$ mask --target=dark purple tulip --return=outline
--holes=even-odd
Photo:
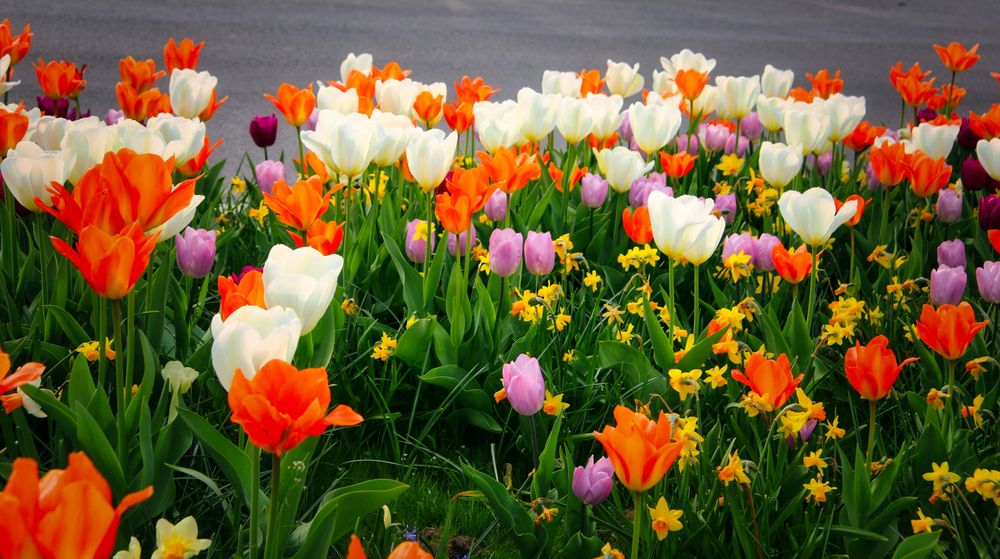
[[[973,156],[969,156],[963,162],[961,169],[961,177],[963,188],[968,191],[979,191],[986,188],[988,176],[982,164]]]
[[[1000,262],[986,261],[983,266],[976,269],[976,277],[977,287],[982,298],[986,301],[992,303],[996,303],[1000,302]]]
[[[993,195],[988,195],[981,198],[979,202],[979,209],[978,218],[980,226],[983,230],[1000,229],[1000,197]]]
[[[930,302],[936,306],[945,304],[956,305],[961,301],[966,285],[967,280],[965,268],[951,267],[942,265],[930,272]]]
[[[244,276],[249,272],[254,271],[263,272],[263,267],[245,266],[240,272],[235,274],[231,274],[230,277],[235,283],[241,282]]]
[[[69,99],[65,98],[51,99],[45,96],[37,96],[37,107],[46,115],[61,118],[67,118],[69,115]]]
[[[955,267],[960,267],[964,269],[966,264],[965,245],[963,241],[959,239],[953,239],[955,240],[945,241],[939,244],[937,248],[937,254],[938,264],[942,266]]]
[[[971,127],[970,124],[970,119],[967,117],[963,117],[957,139],[958,144],[962,147],[968,150],[975,150],[977,143],[981,139]]]
[[[208,275],[214,263],[216,254],[216,240],[217,232],[213,230],[194,229],[188,226],[183,232],[175,237],[176,249],[176,258],[178,266],[182,273],[193,278],[202,278]]]
[[[278,124],[278,120],[274,114],[270,115],[256,115],[251,121],[249,127],[249,132],[254,143],[261,148],[266,148],[275,144]]]
[[[937,112],[929,107],[925,107],[917,112],[918,121],[921,123],[931,121],[937,116]]]

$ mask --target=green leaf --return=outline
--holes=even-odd
[[[423,304],[422,308],[426,313],[430,314],[434,312],[434,300],[441,282],[441,278],[443,271],[447,246],[445,242],[439,242],[429,268],[422,279],[423,281]]]
[[[90,340],[86,332],[78,322],[63,307],[54,305],[44,305],[46,315],[51,317],[57,322],[69,341],[71,346],[75,347]]]
[[[450,327],[450,334],[451,342],[456,346],[460,345],[465,334],[472,322],[472,312],[467,290],[468,284],[467,280],[463,275],[458,260],[456,259],[448,286],[445,304]]]
[[[466,380],[469,373],[462,368],[454,365],[446,365],[432,369],[419,377],[421,381],[450,390],[454,390],[458,386],[463,383],[468,384]]]
[[[449,417],[466,422],[470,425],[491,433],[500,433],[504,430],[493,417],[482,411],[470,408],[464,408],[457,411]]]
[[[398,340],[394,355],[410,366],[421,370],[427,356],[428,349],[431,344],[434,327],[437,326],[435,317],[416,320],[410,327],[405,330]]]
[[[908,537],[901,542],[892,556],[892,559],[923,559],[927,557],[931,554],[938,542],[941,532],[939,531],[933,531],[931,532],[918,534]]]
[[[77,439],[80,445],[97,468],[105,477],[116,495],[123,496],[127,488],[122,467],[111,444],[96,421],[82,404],[78,402],[74,406],[78,422]]]
[[[793,360],[793,368],[801,373],[809,370],[812,357],[813,345],[813,339],[810,334],[802,308],[797,299],[793,304],[785,329],[785,335]]]
[[[503,528],[512,532],[514,543],[520,551],[523,557],[535,557],[538,552],[539,543],[534,530],[534,522],[522,505],[511,497],[504,486],[491,477],[482,473],[468,465],[463,464],[462,468],[473,483],[483,494]]]
[[[185,409],[178,409],[178,416],[184,421],[194,434],[202,443],[206,451],[216,462],[228,480],[249,505],[251,493],[251,465],[250,458],[235,445],[227,439],[202,417],[193,411]]]
[[[403,297],[407,308],[412,312],[423,308],[423,300],[422,289],[423,279],[402,254],[398,245],[391,236],[384,234],[382,236],[384,245],[399,275],[399,279],[403,286]]]
[[[868,530],[841,525],[834,525],[829,529],[832,534],[853,538],[861,539],[880,542],[885,542],[889,541],[885,536]]]
[[[672,344],[662,326],[661,322],[653,312],[647,296],[643,297],[644,319],[654,354],[654,360],[660,368],[666,370],[675,367],[675,359]]]
[[[727,327],[712,334],[706,337],[685,353],[679,362],[670,368],[677,368],[683,371],[687,371],[701,367],[712,352],[712,347],[725,333],[729,329]]]
[[[547,497],[552,478],[555,460],[555,456],[558,446],[559,434],[563,417],[562,413],[557,415],[544,447],[539,456],[538,463],[532,483],[532,494],[533,498]],[[528,422],[531,427],[535,426],[535,422]]]
[[[67,406],[61,402],[51,393],[29,384],[25,384],[20,387],[25,393],[41,406],[44,411],[57,422],[62,429],[68,433],[76,433],[78,429],[76,414]]]

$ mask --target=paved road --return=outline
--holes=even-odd
[[[394,59],[412,69],[415,80],[452,82],[463,74],[482,75],[508,98],[526,84],[537,89],[544,69],[605,68],[607,59],[640,63],[648,83],[661,55],[669,55],[687,46],[719,60],[715,74],[755,74],[767,63],[794,69],[800,86],[806,73],[821,68],[842,68],[847,93],[867,96],[870,118],[891,123],[898,117],[898,98],[887,81],[887,70],[893,63],[920,61],[940,75],[939,82],[948,79],[930,45],[935,42],[981,43],[982,61],[958,82],[970,90],[964,107],[979,110],[1000,99],[1000,87],[988,74],[1000,70],[1000,7],[996,0],[795,0],[649,1],[577,0],[495,0],[491,2],[410,0],[355,0],[347,2],[242,0],[238,2],[173,1],[169,2],[82,2],[62,0],[0,1],[4,17],[10,17],[17,29],[29,21],[36,35],[30,58],[64,58],[88,65],[84,105],[102,113],[113,104],[118,60],[125,55],[154,59],[162,67],[162,46],[168,38],[188,36],[207,42],[199,66],[219,77],[221,93],[231,98],[209,124],[209,136],[227,138],[222,154],[233,161],[252,145],[245,130],[252,114],[274,111],[262,95],[285,81],[305,86],[310,80],[338,78],[340,62],[347,52],[372,52],[378,65]],[[14,93],[33,99],[38,91],[32,70],[25,63],[19,72],[25,83]],[[288,128],[281,129],[278,142],[289,151],[294,144]]]

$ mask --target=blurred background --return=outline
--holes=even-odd
[[[339,79],[339,64],[348,52],[371,52],[378,67],[393,59],[413,71],[411,77],[422,82],[445,81],[453,98],[452,82],[464,75],[479,76],[502,91],[494,99],[515,98],[520,87],[539,89],[543,70],[607,69],[607,59],[639,64],[649,88],[653,69],[660,69],[659,58],[688,47],[718,61],[712,76],[758,74],[766,63],[796,71],[796,85],[809,86],[804,74],[824,68],[842,70],[845,94],[866,96],[869,120],[894,126],[898,124],[899,98],[887,79],[889,67],[900,61],[933,70],[939,86],[950,78],[930,45],[958,41],[968,46],[979,42],[982,60],[958,82],[969,91],[959,110],[982,112],[1000,99],[1000,85],[988,73],[1000,70],[1000,3],[996,0],[791,0],[719,1],[499,0],[487,3],[459,0],[317,1],[264,1],[78,2],[63,0],[0,2],[16,33],[30,22],[34,35],[32,50],[15,77],[23,82],[11,95],[34,107],[39,88],[29,61],[61,59],[87,65],[87,87],[81,98],[83,107],[100,116],[116,104],[114,93],[120,57],[151,58],[163,69],[163,44],[171,37],[205,41],[198,68],[219,77],[218,95],[230,97],[208,125],[209,137],[226,139],[218,154],[228,159],[227,171],[235,171],[236,162],[249,149],[257,161],[261,155],[248,136],[247,127],[253,114],[276,112],[262,93],[274,93],[283,81],[302,87],[316,80]],[[277,146],[290,155],[295,149],[293,132],[281,121]],[[166,78],[157,85],[166,92]]]

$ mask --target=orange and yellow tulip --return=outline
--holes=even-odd
[[[585,97],[591,93],[597,94],[604,88],[604,80],[602,79],[600,71],[596,69],[587,70],[583,68],[578,75],[581,77],[581,86],[580,93],[581,97]]]
[[[411,70],[407,69],[403,69],[399,63],[395,61],[390,61],[381,69],[374,66],[371,69],[371,76],[376,79],[383,82],[389,79],[403,80],[410,75]]]
[[[155,67],[155,63],[151,58],[144,61],[139,61],[130,56],[121,59],[119,63],[119,71],[122,82],[129,85],[138,93],[144,92],[153,86],[158,79],[166,75],[166,71],[156,71]]]
[[[885,143],[880,146],[871,149],[869,158],[874,172],[880,183],[888,187],[898,185],[907,175],[907,155],[905,151],[905,146],[901,143]]]
[[[952,42],[945,46],[935,44],[933,47],[944,65],[953,72],[962,72],[971,68],[982,57],[976,54],[979,44],[975,44],[969,49],[957,42]]]
[[[973,131],[982,139],[990,140],[996,137],[1000,137],[1000,104],[993,104],[989,110],[980,116],[974,112],[970,111],[969,116],[969,124]]]
[[[213,90],[212,95],[208,104],[204,110],[198,115],[199,120],[205,122],[209,121],[220,107],[228,101],[229,95],[220,100],[217,100],[217,95],[215,90]]]
[[[929,304],[924,304],[920,317],[915,326],[915,330],[918,337],[923,343],[943,357],[949,360],[959,359],[966,351],[977,333],[988,324],[988,320],[977,322],[974,310],[968,302],[961,302],[958,306],[945,304],[935,308]]]
[[[204,45],[204,41],[196,44],[189,38],[184,38],[178,45],[174,38],[170,38],[164,48],[164,60],[167,73],[171,73],[176,69],[196,69],[199,60],[200,52]]]
[[[23,31],[18,35],[13,35],[9,19],[4,19],[0,26],[0,57],[6,55],[10,55],[10,67],[11,69],[19,63],[27,54],[31,46],[31,40],[33,35],[30,30],[30,25],[26,25]]]
[[[275,359],[265,363],[252,379],[248,381],[240,369],[236,370],[228,396],[229,405],[232,412],[231,420],[242,427],[251,442],[261,449],[279,456],[293,449],[307,437],[320,435],[329,426],[352,426],[363,422],[363,417],[342,403],[327,413],[330,402],[329,378],[324,368],[297,369],[284,361]]]
[[[460,134],[464,132],[470,128],[474,122],[473,104],[468,102],[461,102],[457,101],[446,105],[443,108],[444,117],[449,128]]]
[[[906,105],[912,107],[918,107],[924,104],[933,96],[937,93],[937,89],[933,85],[936,78],[931,78],[926,81],[922,81],[917,74],[910,74],[900,75],[894,85]]]
[[[23,106],[19,105],[15,110],[11,111],[0,105],[0,152],[5,154],[14,147],[23,139],[27,132],[29,124],[29,119],[23,110]]]
[[[40,59],[34,66],[39,84],[44,95],[50,99],[71,98],[77,98],[87,84],[82,75],[87,66],[78,67],[74,64],[66,61],[51,61],[47,63]]]
[[[814,75],[806,72],[806,77],[813,86],[811,93],[816,96],[825,99],[829,98],[831,95],[842,92],[844,81],[840,78],[841,70],[837,70],[831,77],[829,70],[821,69]]]
[[[26,363],[16,369],[13,373],[9,375],[11,364],[10,356],[0,348],[0,400],[6,413],[10,414],[15,410],[21,407],[23,403],[23,399],[20,393],[6,394],[10,392],[15,391],[23,385],[37,381],[41,376],[45,369],[43,364],[35,362]]]
[[[862,151],[870,147],[878,137],[885,133],[886,128],[879,126],[873,126],[867,121],[861,121],[855,128],[843,141],[845,146],[856,152]]]
[[[220,301],[220,315],[223,320],[227,319],[230,314],[239,308],[248,305],[266,308],[264,297],[264,288],[261,270],[249,270],[238,281],[228,276],[219,276],[217,282]]]
[[[695,69],[681,69],[675,74],[674,81],[680,94],[686,99],[690,100],[697,99],[708,82],[708,74],[699,71]]]
[[[553,186],[560,192],[563,192],[563,186],[562,181],[564,174],[563,170],[553,163],[549,163],[548,168],[548,173],[553,182]],[[575,167],[571,173],[568,186],[568,190],[572,192],[576,186],[589,171],[589,167]]]
[[[793,377],[787,355],[783,353],[779,355],[777,359],[769,359],[758,352],[750,355],[745,364],[745,373],[735,369],[732,374],[732,378],[748,386],[753,392],[774,409],[780,408],[795,391],[804,376]]]
[[[537,180],[541,175],[541,169],[537,161],[537,156],[524,153],[518,154],[502,145],[492,157],[485,152],[476,152],[481,164],[492,182],[500,189],[509,194],[521,189],[531,180]]]
[[[422,549],[419,543],[407,541],[399,544],[391,551],[387,559],[433,559],[433,555]],[[347,554],[346,559],[367,559],[367,558],[360,540],[357,536],[352,534]]]
[[[847,378],[850,383],[863,399],[873,401],[885,398],[904,366],[910,363],[918,361],[918,358],[908,358],[897,364],[897,359],[893,351],[887,347],[888,340],[885,336],[879,335],[863,346],[858,342],[846,352],[844,365]]]
[[[202,148],[196,156],[186,162],[177,169],[184,177],[195,177],[200,175],[206,163],[209,156],[219,147],[223,144],[224,139],[220,139],[212,145],[207,135],[204,140]]]
[[[116,86],[116,97],[120,107],[127,118],[142,122],[158,114],[171,112],[169,96],[155,87],[139,93],[130,85],[124,82],[119,82]]]
[[[446,189],[454,195],[462,195],[468,197],[472,213],[480,211],[499,186],[497,182],[491,182],[488,174],[483,167],[475,167],[468,169],[456,168],[446,180]]]
[[[922,152],[918,151],[908,155],[905,159],[906,173],[913,191],[919,198],[926,198],[935,194],[948,184],[951,173],[951,166],[945,163],[945,158],[934,159]]]
[[[309,119],[315,107],[316,100],[311,83],[307,89],[300,89],[293,85],[284,82],[279,88],[276,97],[266,93],[264,97],[272,102],[285,118],[288,123],[294,127],[299,128]]]
[[[307,232],[306,239],[306,245],[311,247],[324,255],[330,255],[336,253],[343,240],[343,223],[332,222],[326,222],[318,218],[310,227]],[[302,247],[302,237],[295,233],[289,232],[296,246]]]
[[[272,187],[272,193],[263,193],[264,201],[268,208],[276,214],[279,221],[295,231],[307,231],[315,221],[321,218],[330,206],[331,190],[323,194],[323,183],[319,177],[314,176],[304,181],[298,181],[290,188],[284,180],[277,180]]]
[[[150,255],[155,247],[157,235],[145,235],[141,226],[136,222],[126,227],[118,233],[112,234],[95,225],[86,225],[80,232],[75,250],[62,239],[51,237],[51,242],[57,251],[71,261],[94,291],[100,296],[113,300],[120,299],[129,293],[148,265]]]
[[[492,96],[500,91],[485,83],[484,79],[481,77],[470,78],[469,76],[463,76],[460,82],[454,82],[456,94],[458,101],[468,103],[471,105],[477,102],[489,100]]]
[[[666,152],[660,152],[660,161],[664,172],[670,177],[674,179],[679,179],[688,174],[693,168],[696,158],[687,152],[679,152],[676,154],[670,154]]]
[[[802,245],[794,251],[787,249],[779,244],[772,247],[772,260],[776,271],[782,279],[794,285],[799,283],[809,276],[812,268],[812,262],[811,255],[807,249],[806,245]]]
[[[639,206],[633,211],[629,208],[624,209],[622,216],[623,227],[626,233],[632,241],[640,245],[644,245],[650,242],[653,237],[653,233],[649,216],[648,208],[645,206]]]
[[[618,405],[614,411],[616,426],[606,425],[602,432],[595,432],[594,436],[602,445],[606,453],[612,462],[617,477],[622,484],[630,490],[640,492],[648,490],[655,485],[665,476],[688,442],[686,437],[674,437],[670,420],[665,413],[661,411],[657,420],[652,420],[643,413]]]
[[[428,128],[435,127],[442,117],[442,113],[444,97],[440,95],[436,96],[429,91],[422,91],[414,100],[413,108],[419,122]]]
[[[849,227],[854,227],[859,223],[863,215],[867,202],[863,197],[857,194],[852,194],[843,202],[835,198],[835,209],[839,212],[840,209],[846,202],[855,201],[857,205],[857,209],[853,217],[852,217],[844,224]]]
[[[447,192],[436,196],[435,213],[443,228],[447,231],[457,235],[468,231],[473,213],[471,205],[471,200],[466,196],[462,194],[454,194]]]

